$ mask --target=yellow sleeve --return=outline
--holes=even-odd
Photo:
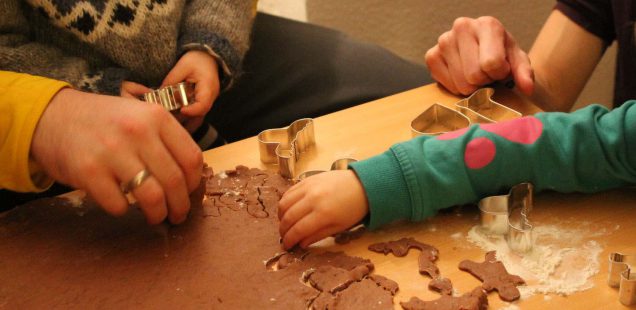
[[[36,126],[48,103],[60,89],[69,86],[67,83],[36,76],[5,71],[0,71],[0,189],[6,189],[23,192],[34,192],[46,190],[54,182],[38,166],[30,157],[30,146]]]

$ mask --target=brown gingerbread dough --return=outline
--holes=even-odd
[[[516,286],[525,284],[525,281],[519,276],[509,274],[501,261],[497,261],[495,251],[491,251],[485,254],[485,261],[481,263],[474,262],[469,260],[460,261],[459,268],[461,270],[466,271],[483,281],[482,288],[488,292],[496,290],[502,300],[510,302],[520,298],[520,292]]]
[[[372,244],[367,248],[372,251],[385,254],[392,253],[398,257],[402,257],[406,255],[411,248],[419,249],[421,251],[420,256],[418,259],[419,273],[428,275],[434,279],[440,277],[439,268],[433,263],[437,260],[439,252],[435,247],[418,241],[412,238],[403,238],[398,240]]]
[[[353,282],[346,290],[341,291],[334,295],[324,292],[322,292],[312,300],[308,308],[314,310],[336,310],[340,309],[344,310],[355,309],[393,309],[393,297],[391,293],[380,286],[368,277],[357,282]]]
[[[383,276],[369,274],[374,267],[369,260],[345,255],[341,252],[326,252],[320,254],[310,253],[303,258],[301,264],[295,264],[294,267],[301,265],[314,266],[304,272],[302,279],[311,287],[315,288],[319,293],[307,299],[306,304],[308,309],[393,309],[393,295],[397,290],[397,283]]]
[[[205,197],[203,202],[204,216],[211,216],[216,217],[221,216],[222,209],[226,208],[234,211],[245,210],[252,216],[256,218],[268,218],[277,207],[282,194],[290,187],[291,183],[283,178],[279,175],[253,168],[251,169],[244,166],[238,166],[233,170],[229,170],[219,174],[210,176],[209,172],[204,171],[203,176],[208,176],[205,182]]]
[[[372,274],[368,276],[368,278],[373,281],[380,287],[389,292],[393,295],[397,294],[396,293],[399,289],[398,283],[381,275]]]
[[[346,270],[341,268],[330,266],[321,266],[315,269],[308,270],[303,276],[303,280],[315,288],[322,292],[328,292],[332,294],[341,291],[345,289],[354,282],[360,281],[369,274],[370,270],[366,266],[362,265],[350,270]]]
[[[416,297],[412,297],[408,302],[401,302],[400,304],[404,310],[486,310],[488,307],[488,301],[487,296],[484,292],[481,287],[477,287],[470,292],[458,297],[454,297],[447,295],[443,295],[438,299],[430,301],[423,301]]]
[[[350,230],[344,231],[335,235],[334,236],[334,240],[336,244],[347,244],[353,240],[360,238],[366,230],[364,226],[359,226],[361,227],[354,228]]]
[[[409,249],[414,248],[418,249],[423,252],[426,252],[430,257],[435,258],[432,260],[436,260],[438,255],[438,250],[434,247],[430,245],[422,243],[410,237],[408,238],[404,238],[394,241],[385,242],[377,243],[369,245],[368,249],[372,251],[385,254],[392,253],[398,257],[402,257],[408,254]]]
[[[387,284],[379,284],[366,276],[333,294],[321,291],[298,280],[308,270],[318,270],[323,266],[344,269],[356,279],[355,272],[374,269],[370,260],[338,253],[296,252],[272,255],[280,251],[277,211],[278,200],[291,183],[273,173],[239,166],[234,170],[212,175],[212,169],[204,170],[201,186],[191,196],[192,208],[187,220],[183,224],[148,226],[142,212],[133,205],[123,217],[112,217],[92,203],[59,198],[36,201],[17,208],[0,216],[0,273],[7,279],[0,290],[3,305],[8,308],[63,308],[71,304],[78,308],[89,308],[97,304],[105,308],[132,308],[142,304],[148,308],[259,309],[306,309],[324,293],[324,300],[332,300],[336,308],[371,308],[377,305],[392,308],[392,296]],[[64,285],[59,285],[60,279],[73,279]],[[260,212],[266,212],[268,217],[259,217]],[[249,203],[257,206],[250,212]]]
[[[452,295],[452,285],[451,281],[447,278],[438,277],[431,280],[428,285],[428,288],[434,291],[436,291],[443,295]]]
[[[298,247],[288,252],[284,252],[278,253],[271,258],[265,261],[266,269],[274,271],[284,269],[293,264],[301,261],[310,253],[306,250]]]

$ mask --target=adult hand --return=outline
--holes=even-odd
[[[298,243],[304,248],[322,239],[347,229],[360,222],[368,212],[368,203],[362,185],[353,171],[349,170],[337,170],[323,173],[309,177],[292,187],[284,194],[279,203],[279,210],[278,214],[280,221],[279,232],[283,239],[283,245],[287,250]]]
[[[162,86],[175,84],[186,81],[195,84],[194,97],[194,104],[181,108],[180,113],[187,118],[184,125],[188,131],[193,132],[200,126],[206,113],[210,110],[220,91],[220,85],[217,62],[209,53],[201,51],[189,51],[182,56],[164,79]]]
[[[85,191],[95,199],[109,214],[122,215],[127,211],[128,202],[119,184],[128,182],[145,168],[152,175],[131,191],[150,224],[158,224],[167,217],[173,223],[180,223],[186,219],[190,206],[189,193],[196,189],[200,182],[203,160],[200,149],[174,117],[159,105],[141,104],[130,99],[85,93],[71,89],[63,89],[53,98],[44,112],[35,130],[31,148],[31,155],[51,177],[60,182]]]
[[[425,60],[433,78],[454,94],[468,95],[480,87],[495,81],[503,80],[512,76],[518,89],[526,95],[531,95],[534,87],[534,75],[527,53],[520,49],[513,37],[507,32],[499,21],[492,17],[480,17],[476,19],[462,17],[455,20],[452,29],[442,34],[438,40],[438,44],[428,50],[425,56]]]

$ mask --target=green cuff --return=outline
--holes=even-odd
[[[369,215],[365,220],[365,225],[370,229],[374,229],[399,219],[411,219],[412,215],[411,201],[407,184],[402,174],[398,160],[391,149],[383,154],[361,161],[350,164],[350,168],[354,170],[364,187],[369,205]]]

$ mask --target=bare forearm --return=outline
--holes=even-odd
[[[555,10],[549,17],[539,34],[529,54],[535,77],[535,89],[530,99],[546,111],[569,111],[574,104],[602,56],[604,47],[601,39],[583,29],[559,11]]]

